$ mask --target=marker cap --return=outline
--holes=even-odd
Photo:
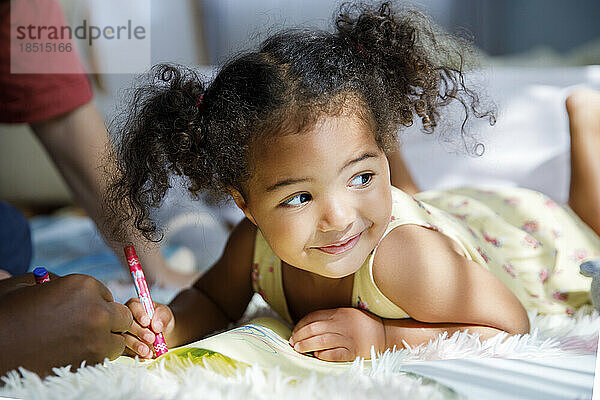
[[[48,274],[48,272],[46,268],[44,267],[38,267],[33,270],[34,277],[41,278],[42,278]]]

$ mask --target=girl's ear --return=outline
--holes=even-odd
[[[237,190],[232,187],[229,187],[228,190],[234,201],[237,206],[254,225],[256,225],[256,223],[253,217],[249,211],[248,208],[246,201],[242,194]]]

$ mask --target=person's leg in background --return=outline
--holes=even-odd
[[[410,195],[414,195],[420,191],[413,179],[399,150],[398,150],[388,156],[390,171],[391,184],[401,190]]]
[[[571,177],[569,199],[568,204],[573,211],[600,236],[600,92],[583,89],[572,93],[566,100],[566,106],[569,117],[569,121],[571,141]]]
[[[4,202],[0,201],[0,279],[8,278],[13,275],[20,275],[25,273],[29,268],[32,256],[32,247],[29,223],[23,214],[15,208]]]

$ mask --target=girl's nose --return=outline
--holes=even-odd
[[[343,231],[350,226],[355,219],[355,214],[354,207],[348,202],[341,199],[331,199],[326,201],[322,209],[322,210],[318,225],[318,229],[323,232],[334,231]]]

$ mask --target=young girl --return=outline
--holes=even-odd
[[[159,305],[151,322],[136,298],[128,302],[135,321],[125,340],[130,352],[150,358],[155,332],[163,332],[170,347],[196,340],[239,319],[255,291],[261,294],[277,313],[295,327],[289,341],[299,353],[313,352],[321,360],[348,361],[358,356],[369,358],[372,345],[376,351],[424,343],[445,331],[469,330],[487,338],[502,332],[521,335],[530,331],[526,308],[548,313],[573,313],[573,309],[589,301],[590,279],[578,274],[578,263],[599,255],[600,238],[571,211],[539,193],[523,189],[431,191],[412,196],[391,186],[387,154],[394,149],[398,129],[420,118],[426,130],[434,129],[439,108],[453,100],[461,101],[466,111],[480,117],[489,115],[478,110],[477,96],[463,85],[460,54],[467,48],[457,40],[439,36],[426,20],[411,11],[395,15],[387,2],[376,8],[343,7],[333,32],[294,30],[275,35],[262,44],[258,51],[246,53],[227,64],[206,89],[193,71],[160,65],[151,86],[139,89],[119,147],[123,178],[113,186],[113,202],[134,217],[138,227],[150,238],[157,230],[148,217],[149,208],[159,204],[169,186],[170,173],[184,175],[193,194],[206,190],[230,195],[247,218],[235,228],[220,260],[190,288],[179,293],[169,306]],[[599,149],[600,129],[590,130],[589,116],[572,111],[571,115],[574,158],[572,204],[600,204],[600,168],[591,149]],[[598,214],[580,214],[595,229],[600,228]]]

